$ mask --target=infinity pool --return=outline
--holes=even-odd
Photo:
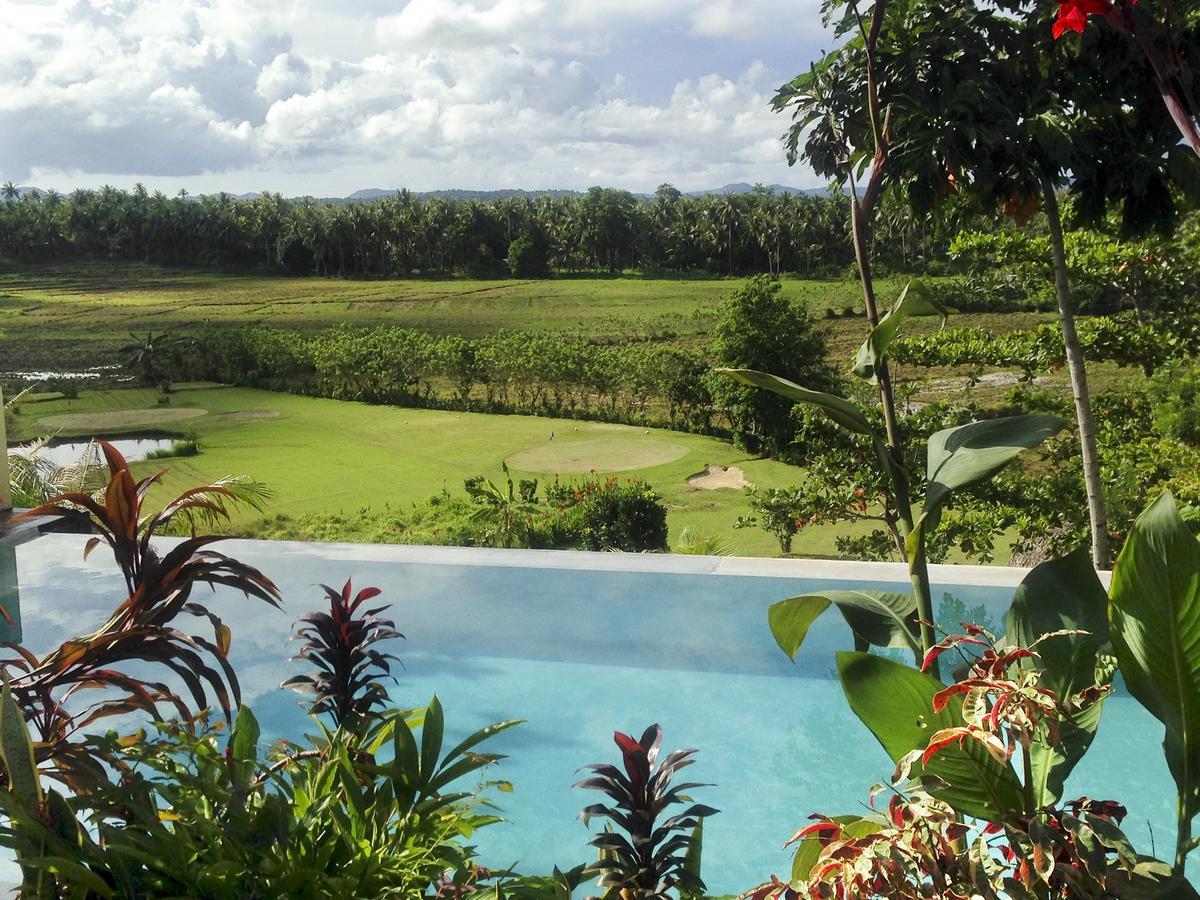
[[[495,740],[495,750],[511,755],[489,776],[513,782],[515,792],[496,796],[509,823],[483,830],[477,837],[484,863],[542,873],[593,859],[577,810],[596,799],[571,788],[582,764],[618,758],[610,737],[614,729],[638,733],[653,721],[663,724],[666,748],[700,747],[693,780],[714,783],[695,795],[721,810],[705,827],[704,876],[712,893],[736,893],[791,867],[783,844],[810,812],[846,813],[863,810],[869,785],[886,779],[893,766],[867,730],[849,713],[834,675],[834,650],[851,647],[849,632],[834,613],[819,619],[795,665],[777,649],[766,624],[767,607],[776,600],[818,589],[868,584],[907,589],[902,566],[526,551],[522,552],[237,541],[223,550],[260,568],[282,587],[286,613],[222,589],[210,604],[234,630],[231,660],[268,737],[301,735],[309,723],[296,695],[277,686],[297,670],[288,641],[293,618],[321,604],[319,583],[379,586],[405,639],[391,648],[405,662],[392,696],[401,707],[423,706],[436,691],[446,709],[451,738],[504,718],[522,718],[527,723]],[[1130,806],[1126,828],[1141,850],[1150,852],[1152,832],[1160,857],[1173,846],[1173,784],[1161,757],[1162,728],[1126,696],[1110,699],[1095,747],[1068,787],[1072,794],[1116,799]],[[37,651],[100,624],[121,594],[112,560],[99,550],[84,564],[79,536],[46,536],[17,547],[16,564],[24,642]],[[950,628],[964,617],[998,627],[1020,573],[1010,570],[934,567],[943,623]]]

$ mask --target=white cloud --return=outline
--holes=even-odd
[[[254,0],[61,0],[56,5],[0,0],[0,15],[11,26],[0,42],[0,177],[60,187],[144,178],[153,186],[240,190],[269,187],[294,193],[339,194],[364,186],[581,187],[597,181],[645,190],[667,179],[686,187],[713,186],[728,180],[814,180],[786,169],[778,139],[787,124],[768,110],[774,87],[808,62],[786,50],[803,36],[784,28],[775,46],[748,40],[776,21],[812,22],[817,0],[796,5],[776,0],[411,0],[400,8],[384,0],[366,0],[351,6],[331,0],[290,0],[271,7]],[[777,53],[772,65],[757,61],[759,49]]]
[[[717,39],[728,38],[747,39],[758,35],[762,27],[762,23],[751,3],[736,3],[732,0],[712,0],[701,5],[692,15],[692,29],[695,34]]]

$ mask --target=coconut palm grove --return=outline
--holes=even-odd
[[[649,0],[636,6],[609,0],[411,0],[353,8],[312,0],[276,8],[246,0],[8,3],[0,85],[0,886],[18,898],[651,898],[1040,900],[1198,897],[1200,867],[1200,5],[1186,0]]]

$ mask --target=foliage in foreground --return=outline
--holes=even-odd
[[[817,815],[792,838],[797,847],[790,879],[773,878],[753,893],[754,898],[893,898],[948,897],[1018,898],[1197,897],[1184,875],[1196,813],[1198,747],[1191,735],[1193,710],[1200,707],[1200,656],[1190,639],[1200,602],[1200,547],[1167,493],[1140,517],[1119,558],[1107,596],[1083,550],[1033,570],[1015,594],[1002,639],[966,622],[963,634],[946,637],[924,655],[920,670],[868,652],[842,652],[837,655],[838,674],[849,705],[897,764],[889,784],[871,788],[870,799],[889,795],[886,812],[857,815]],[[1175,857],[1169,864],[1138,853],[1119,829],[1127,810],[1112,801],[1062,798],[1067,777],[1085,756],[1095,736],[1115,669],[1121,673],[1132,695],[1165,726],[1165,755],[1179,792]],[[912,625],[888,614],[884,595],[865,591],[820,594],[784,600],[770,609],[770,626],[782,650],[795,656],[815,615],[829,605],[839,605],[860,646],[913,645]],[[947,682],[928,672],[951,652],[959,658]]]

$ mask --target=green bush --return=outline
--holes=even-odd
[[[1153,405],[1154,430],[1163,437],[1173,438],[1191,446],[1200,446],[1200,368],[1194,361],[1173,363],[1160,369],[1148,382],[1148,392]]]
[[[510,272],[514,277],[530,277],[543,276],[547,274],[547,262],[544,250],[528,237],[523,235],[513,240],[509,246],[507,257],[507,261]]]
[[[753,369],[774,374],[815,390],[829,390],[837,387],[837,376],[825,361],[826,351],[824,335],[816,327],[806,305],[782,296],[780,283],[763,276],[756,276],[734,291],[722,307],[720,319],[716,327],[712,354],[720,367]],[[792,437],[788,413],[793,403],[775,394],[739,384],[727,377],[711,382],[714,401],[730,417],[736,442],[748,449],[778,456],[788,445]]]
[[[145,460],[152,460],[185,457],[192,457],[198,455],[201,447],[196,439],[180,439],[172,442],[169,447],[151,450],[144,456]]]
[[[660,496],[644,481],[632,480],[621,484],[615,476],[602,481],[588,480],[578,483],[556,483],[548,487],[546,492],[549,503],[560,511],[561,517],[553,525],[554,546],[569,546],[584,550],[638,552],[664,551],[668,548],[667,511]]]

